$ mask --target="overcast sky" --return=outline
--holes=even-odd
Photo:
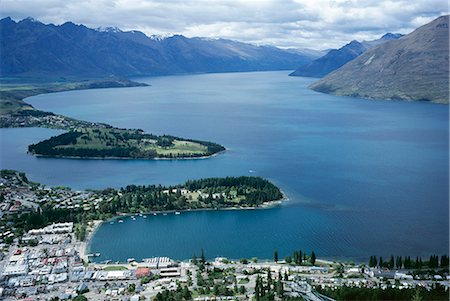
[[[444,0],[401,0],[395,1],[369,0],[216,0],[68,0],[0,0],[0,17],[10,16],[17,21],[30,16],[44,23],[62,24],[67,21],[83,24],[93,28],[111,26],[119,27],[123,30],[139,30],[149,35],[156,34],[160,35],[181,34],[190,37],[228,38],[258,44],[268,44],[281,47],[323,49],[339,47],[351,40],[365,40],[376,39],[386,32],[407,33],[441,15],[448,13],[448,2]]]

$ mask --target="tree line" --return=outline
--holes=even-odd
[[[255,287],[255,301],[271,301],[275,300],[275,298],[284,300],[284,291],[283,278],[280,270],[279,272],[277,280],[273,280],[270,269],[267,270],[267,275],[264,280],[258,273],[256,280]],[[287,278],[287,274],[285,274],[285,278]]]
[[[291,264],[300,265],[304,264],[309,263],[312,265],[315,265],[316,259],[316,255],[314,251],[311,252],[310,256],[307,256],[306,252],[305,252],[301,250],[294,250],[292,254],[292,257],[291,255],[287,255],[284,259],[286,263]],[[278,262],[279,260],[279,255],[278,250],[274,250],[274,262]]]
[[[390,259],[385,261],[381,256],[378,259],[377,256],[370,256],[368,264],[369,264],[369,267],[376,267],[393,269],[394,267],[398,269],[404,268],[407,269],[421,269],[427,267],[432,269],[441,267],[442,268],[449,268],[449,259],[448,255],[442,255],[439,261],[439,256],[435,255],[431,255],[428,261],[423,261],[421,257],[417,256],[414,261],[410,256],[405,256],[403,259],[402,256],[397,256],[394,260],[394,256],[391,256]]]
[[[339,301],[344,300],[357,300],[361,301],[378,300],[390,300],[394,301],[407,300],[437,300],[448,301],[449,295],[445,287],[437,284],[434,288],[430,290],[422,287],[401,289],[397,288],[388,288],[384,289],[378,288],[366,288],[342,286],[335,288],[326,288],[322,289],[319,285],[315,289],[320,293],[335,299]]]

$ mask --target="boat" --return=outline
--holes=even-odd
[[[154,216],[158,215],[156,214],[158,213],[153,213]]]
[[[163,213],[164,216],[168,215],[166,214],[168,213]]]
[[[135,258],[128,258],[127,261],[128,263],[135,262]]]
[[[96,253],[95,252],[94,257],[98,257],[102,254],[100,253]]]
[[[175,212],[175,215],[180,215],[180,212],[176,211],[178,212]]]
[[[114,224],[113,220],[112,222],[111,220],[110,224]]]
[[[147,216],[145,215],[143,215],[143,218],[147,218]]]
[[[132,220],[136,220],[136,219],[133,215],[132,218],[131,216]]]
[[[123,223],[123,220],[120,220],[117,222],[122,223]]]

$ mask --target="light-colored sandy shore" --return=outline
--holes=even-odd
[[[88,233],[85,239],[85,241],[81,242],[79,242],[78,247],[79,256],[83,261],[88,262],[87,249],[91,239],[99,227],[103,222],[102,220],[96,220],[89,222],[88,230],[87,228]]]

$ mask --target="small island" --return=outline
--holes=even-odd
[[[103,127],[90,127],[73,130],[29,146],[28,149],[29,153],[42,156],[55,157],[94,158],[119,158],[142,159],[169,158],[169,159],[206,157],[225,150],[224,146],[214,143],[180,138],[167,135],[159,136],[145,133],[141,130],[134,130]]]

